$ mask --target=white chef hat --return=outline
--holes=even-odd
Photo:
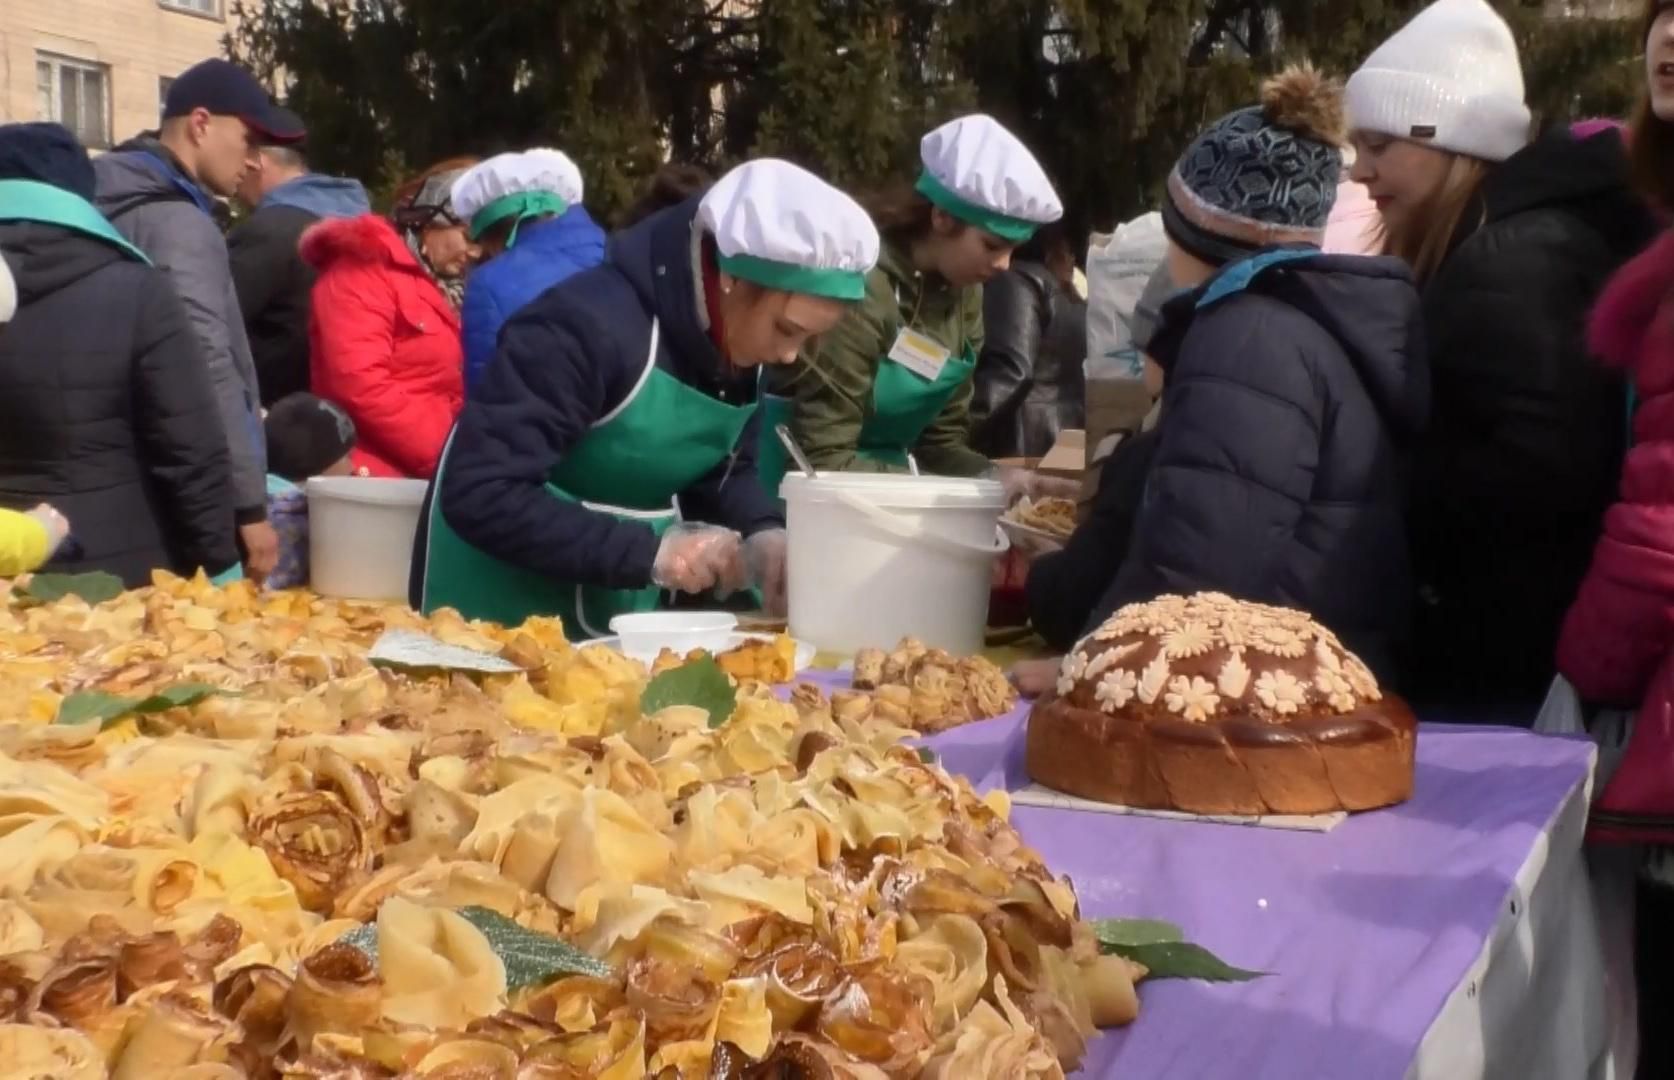
[[[738,166],[721,178],[702,199],[696,219],[715,238],[720,268],[735,277],[774,289],[844,300],[858,300],[865,295],[865,278],[878,260],[880,237],[868,214],[852,198],[806,170],[782,160],[758,159]]]
[[[9,322],[16,312],[17,306],[17,294],[15,280],[11,271],[4,258],[0,256],[0,325]]]
[[[925,135],[921,143],[922,172],[915,189],[948,214],[1015,244],[1027,241],[1041,225],[1057,221],[1064,214],[1061,202],[1040,164],[1019,139],[993,118],[984,114],[971,114],[944,124]]]
[[[501,221],[514,220],[511,241],[515,241],[516,226],[526,218],[549,213],[560,214],[583,199],[584,188],[580,170],[569,156],[555,149],[538,148],[496,155],[465,171],[455,182],[450,193],[454,214],[467,223],[473,240]]]

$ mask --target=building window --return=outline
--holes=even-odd
[[[169,92],[175,79],[168,76],[163,76],[158,79],[159,95],[158,101],[159,107],[159,118],[163,116],[166,111],[166,105]]]
[[[166,9],[217,19],[221,18],[221,0],[158,0],[159,5]]]
[[[59,122],[71,130],[86,147],[101,148],[110,146],[109,68],[104,65],[46,53],[37,53],[37,91],[41,119]]]

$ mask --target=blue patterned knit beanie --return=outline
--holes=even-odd
[[[1212,265],[1222,265],[1269,246],[1297,243],[1321,244],[1340,178],[1345,130],[1341,84],[1306,66],[1289,69],[1262,84],[1262,104],[1238,110],[1215,122],[1191,143],[1169,176],[1162,218],[1168,235],[1185,250]]]

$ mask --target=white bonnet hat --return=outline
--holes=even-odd
[[[1351,130],[1374,132],[1493,162],[1503,161],[1529,143],[1531,120],[1516,43],[1508,25],[1484,0],[1435,0],[1374,51],[1348,81],[1345,91],[1345,109]]]
[[[975,113],[949,122],[933,130],[921,140],[922,173],[915,189],[947,213],[1015,244],[1028,240],[1040,225],[1057,221],[1063,215],[1062,203],[1040,164],[1019,139],[989,115]]]
[[[524,151],[498,154],[466,170],[453,184],[451,198],[454,213],[468,224],[473,240],[499,222],[509,219],[518,220],[544,213],[560,213],[583,201],[584,187],[580,170],[569,156],[556,149],[537,148]]]
[[[733,168],[706,193],[698,208],[697,222],[715,238],[720,268],[733,276],[770,288],[843,300],[858,300],[865,294],[865,278],[877,261],[881,241],[871,218],[851,197],[798,166],[778,159],[758,159]]]

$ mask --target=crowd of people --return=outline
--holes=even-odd
[[[608,233],[586,210],[584,176],[564,152],[541,148],[439,162],[401,184],[384,215],[358,182],[309,170],[305,126],[235,64],[209,59],[172,83],[160,128],[94,158],[56,124],[0,126],[0,542],[0,571],[103,569],[139,585],[157,568],[288,585],[306,581],[303,480],[325,474],[429,480],[413,554],[412,603],[506,621],[555,612],[582,634],[602,633],[612,615],[736,592],[782,612],[786,593],[782,424],[816,468],[994,478],[1012,499],[1063,488],[1020,465],[1082,421],[1087,301],[1052,180],[1023,142],[988,115],[962,116],[924,135],[918,174],[858,200],[787,161],[750,160],[719,177],[673,163]],[[1260,99],[1199,131],[1168,176],[1159,209],[1169,246],[1134,323],[1159,406],[1103,465],[1089,512],[1065,548],[1033,557],[1027,589],[1034,626],[1063,649],[1128,601],[1206,590],[1302,608],[1332,627],[1429,719],[1531,723],[1556,671],[1592,706],[1641,711],[1627,763],[1605,791],[1625,838],[1666,844],[1674,799],[1674,238],[1674,4],[1646,0],[1644,92],[1632,119],[1534,131],[1514,36],[1485,0],[1435,0],[1339,82],[1304,65],[1266,81]],[[1649,1032],[1645,1060],[1673,1076],[1664,1038]],[[1027,689],[1049,688],[1051,662],[1016,673]],[[227,199],[245,211],[229,231],[218,220]],[[1644,910],[1674,910],[1658,888]]]

